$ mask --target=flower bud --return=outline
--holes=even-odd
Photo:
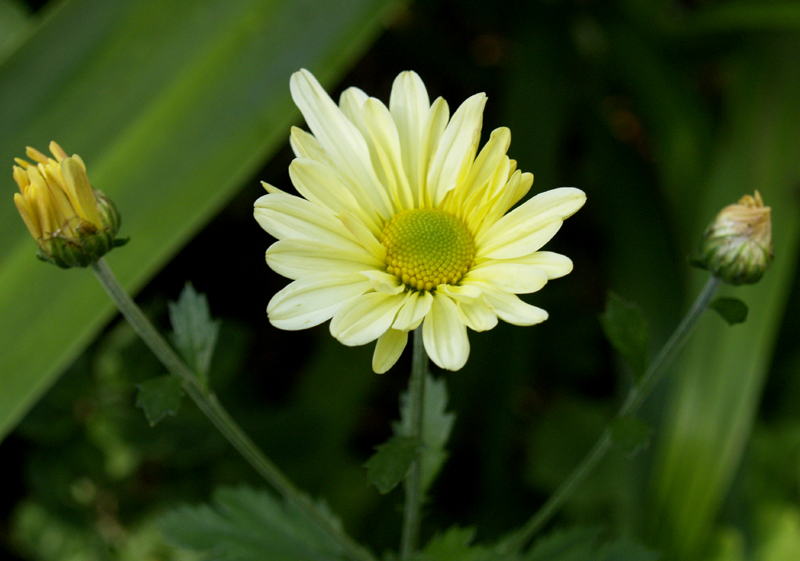
[[[93,189],[88,178],[84,162],[76,155],[69,157],[57,143],[51,141],[50,148],[55,160],[30,147],[26,151],[27,155],[35,164],[19,158],[15,159],[18,165],[13,167],[13,176],[21,192],[15,194],[14,200],[22,218],[39,247],[38,258],[64,268],[85,267],[95,262],[112,248],[124,244],[127,240],[114,239],[120,225],[120,217],[113,204],[101,191]]]
[[[765,207],[759,192],[755,191],[754,196],[746,195],[741,198],[738,203],[723,208],[706,231],[701,244],[699,265],[708,270],[724,281],[734,285],[758,282],[773,259],[773,253],[771,227],[771,207]]]

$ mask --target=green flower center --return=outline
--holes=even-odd
[[[387,272],[397,276],[409,287],[418,290],[431,290],[440,284],[456,284],[471,267],[475,254],[475,245],[472,236],[463,222],[451,214],[435,209],[413,209],[401,212],[392,218],[383,229],[380,241],[386,249],[386,258]]]

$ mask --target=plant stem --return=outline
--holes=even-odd
[[[115,303],[121,313],[145,343],[168,370],[182,380],[183,388],[212,423],[256,471],[261,475],[293,506],[305,514],[310,521],[339,544],[345,555],[354,561],[376,561],[371,554],[330,522],[329,518],[318,510],[311,500],[299,491],[292,483],[263,453],[230,416],[215,396],[183,361],[150,322],[121,285],[102,257],[91,267],[103,287]]]
[[[617,414],[617,418],[635,413],[666,372],[667,367],[673,360],[695,326],[697,321],[709,304],[720,283],[717,277],[711,276],[683,319],[652,362],[639,383],[632,387]],[[596,466],[612,446],[611,429],[607,426],[599,439],[582,461],[538,511],[528,521],[525,525],[500,546],[501,552],[519,552],[546,524]]]
[[[406,499],[404,510],[403,525],[401,543],[401,560],[406,561],[410,559],[418,546],[419,535],[421,520],[421,506],[424,501],[422,488],[421,465],[423,425],[423,406],[428,362],[428,358],[424,348],[421,325],[414,332],[412,367],[409,385],[408,402],[408,407],[410,422],[410,435],[418,444],[417,457],[412,463],[405,480],[405,489]]]

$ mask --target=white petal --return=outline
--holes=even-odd
[[[379,161],[394,199],[397,210],[407,210],[415,207],[415,201],[410,188],[403,165],[401,154],[400,142],[397,129],[391,114],[382,102],[374,98],[369,98],[364,104],[363,109],[365,122]]]
[[[527,304],[514,294],[503,291],[485,283],[474,282],[473,284],[480,287],[482,291],[484,301],[491,307],[500,319],[514,325],[525,326],[533,325],[542,322],[547,319],[548,313],[540,308]]]
[[[362,248],[354,250],[337,247],[332,244],[307,240],[300,241],[292,240],[279,240],[271,245],[266,253],[266,261],[273,270],[284,277],[295,279],[323,272],[357,272],[380,268],[385,265],[376,259]]]
[[[429,96],[423,82],[417,74],[409,70],[398,75],[393,84],[389,106],[393,118],[396,124],[403,164],[411,189],[415,196],[414,204],[418,208],[420,204],[419,195],[421,186],[424,182],[426,170],[427,146],[423,146],[422,140],[430,106]]]
[[[311,73],[304,69],[292,75],[290,88],[293,99],[303,115],[309,127],[321,145],[335,163],[335,167],[352,184],[361,186],[370,197],[379,214],[385,219],[391,215],[391,205],[373,169],[368,147],[363,135],[353,123],[348,120],[337,105],[330,98]]]
[[[420,181],[418,197],[423,208],[429,208],[433,206],[432,195],[433,186],[428,186],[428,174],[433,156],[447,127],[449,116],[449,106],[443,98],[439,97],[432,104],[429,110],[420,141],[419,151],[420,165],[419,173]]]
[[[492,260],[470,270],[464,279],[473,279],[486,281],[507,292],[522,294],[535,292],[541,289],[548,281],[547,273],[535,265],[509,261],[496,261]]]
[[[555,221],[561,221],[575,213],[585,203],[586,197],[582,191],[574,188],[564,187],[540,193],[522,205],[501,218],[489,228],[476,236],[476,245],[482,248],[485,257],[495,251],[527,237],[539,229],[551,224]],[[492,255],[493,258],[508,258],[521,256],[522,254],[508,255]],[[507,250],[506,254],[516,252]]]
[[[397,361],[400,357],[407,344],[408,336],[407,332],[390,329],[378,338],[373,355],[372,366],[375,373],[382,374],[389,370]]]
[[[461,302],[457,304],[462,315],[462,319],[467,326],[472,330],[480,332],[492,329],[498,324],[498,315],[481,299],[477,299],[471,303]]]
[[[472,197],[473,201],[480,201],[481,198],[474,195],[482,195],[485,189],[493,178],[504,159],[510,145],[511,136],[508,128],[503,127],[492,131],[490,138],[478,154],[465,179],[463,185],[464,192],[458,197],[463,201],[467,201]]]
[[[396,318],[392,326],[393,329],[405,331],[410,331],[417,328],[421,322],[431,309],[433,298],[429,291],[420,292],[414,291],[410,296],[398,313]]]
[[[465,302],[470,303],[481,296],[481,292],[480,289],[474,286],[466,285],[450,285],[444,284],[437,287],[437,292],[440,291],[448,295],[456,302]]]
[[[304,158],[296,158],[290,163],[289,172],[292,182],[299,194],[309,200],[327,208],[334,214],[338,214],[344,210],[354,211],[359,208],[357,202],[346,186],[340,181],[333,169],[326,165],[315,160]]]
[[[297,330],[312,327],[330,319],[343,304],[371,289],[369,279],[358,273],[343,273],[327,272],[296,280],[274,295],[267,308],[269,320],[276,327],[287,330]]]
[[[273,193],[262,196],[255,202],[254,217],[262,228],[277,239],[288,239],[318,241],[322,240],[337,246],[354,250],[360,247],[338,218],[327,209],[302,198],[284,193]]]
[[[468,98],[456,111],[446,128],[432,158],[427,177],[427,187],[430,191],[433,204],[437,207],[448,192],[455,188],[464,175],[474,157],[480,137],[483,110],[486,100],[486,95],[481,93]]]
[[[389,295],[379,292],[368,292],[346,303],[338,309],[331,321],[330,328],[331,334],[342,343],[348,346],[356,346],[365,344],[376,339],[389,329],[393,322],[398,311],[410,294],[406,292],[396,295]]]
[[[475,256],[478,261],[490,259],[515,259],[536,252],[548,242],[556,234],[563,224],[563,220],[555,219],[547,223],[538,225],[529,231],[524,232],[518,237],[513,240],[511,235],[507,236],[500,235],[497,241],[493,240],[483,247],[479,246]]]
[[[375,257],[379,261],[384,262],[386,257],[386,249],[377,239],[374,232],[356,215],[347,211],[340,213],[339,219],[343,225],[361,245],[365,249]]]
[[[423,338],[425,349],[432,361],[441,368],[454,371],[462,368],[465,364],[469,355],[469,342],[465,325],[461,319],[456,305],[449,297],[435,292],[433,296],[433,300],[430,312],[426,317],[423,324]]]
[[[533,265],[543,270],[549,279],[561,278],[573,270],[573,263],[570,258],[563,255],[551,252],[538,251],[529,255],[513,260],[516,262]]]
[[[405,290],[405,285],[394,275],[389,274],[382,270],[370,270],[368,271],[363,271],[362,274],[371,280],[373,289],[377,292],[394,295],[401,293]]]

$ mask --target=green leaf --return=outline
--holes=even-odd
[[[715,311],[730,325],[746,322],[748,311],[746,304],[737,298],[723,297],[718,297],[708,304],[709,307]]]
[[[197,293],[191,284],[187,283],[180,295],[178,302],[169,302],[169,314],[174,333],[175,344],[186,362],[199,377],[203,383],[207,384],[210,365],[219,330],[220,322],[211,319],[209,307],[205,295]]]
[[[389,492],[397,486],[404,478],[417,455],[419,447],[416,441],[410,437],[393,436],[385,443],[376,447],[376,452],[366,463],[368,481],[376,486],[380,493],[384,494]]]
[[[628,416],[620,417],[613,420],[610,425],[611,438],[613,444],[624,452],[628,457],[632,458],[639,452],[649,446],[650,440],[653,433],[653,428],[648,424],[633,416]]]
[[[424,549],[415,556],[415,561],[488,561],[502,558],[491,556],[485,547],[477,545],[472,545],[476,531],[472,528],[461,528],[454,525],[444,533],[434,536],[426,545]]]
[[[524,561],[657,561],[661,555],[639,544],[623,538],[600,544],[598,543],[603,532],[599,528],[578,527],[567,530],[553,532],[537,541],[530,550]]]
[[[659,553],[649,549],[640,544],[624,539],[619,539],[601,546],[589,561],[657,561],[662,557]]]
[[[279,559],[283,561],[332,561],[344,558],[340,546],[325,534],[301,513],[284,504],[267,492],[241,487],[217,489],[214,493],[212,505],[186,506],[175,509],[157,521],[157,525],[169,540],[182,547],[195,551],[206,559],[234,561],[262,561],[266,559]],[[333,520],[336,526],[340,526],[339,520]]]
[[[632,370],[637,380],[640,380],[646,370],[648,359],[649,332],[646,321],[640,309],[634,304],[628,302],[609,290],[605,312],[599,316],[603,331],[614,348],[621,354],[628,365]]]
[[[524,561],[589,561],[593,550],[602,532],[599,528],[591,528],[580,527],[567,530],[555,531],[537,540],[527,554]]]
[[[455,414],[444,412],[447,406],[448,398],[446,383],[443,378],[438,380],[427,374],[423,407],[422,464],[422,481],[423,493],[427,490],[435,479],[447,459],[448,455],[444,448],[449,438],[455,419]],[[401,436],[407,436],[411,434],[409,413],[407,402],[407,393],[402,393],[401,398],[401,421],[393,426],[395,434]]]
[[[151,427],[155,425],[168,415],[175,416],[184,392],[180,379],[172,375],[164,375],[138,384],[138,392],[136,406],[142,408]]]
[[[45,151],[50,140],[57,140],[68,153],[78,153],[86,163],[91,183],[111,197],[122,215],[121,236],[132,238],[127,247],[109,252],[107,260],[126,289],[135,294],[266,162],[288,139],[289,127],[300,119],[288,92],[290,74],[303,66],[314,72],[323,84],[331,87],[381,29],[395,0],[364,0],[306,3],[289,0],[231,0],[227,2],[171,0],[71,0],[42,18],[0,68],[0,163],[23,155],[27,144]],[[0,397],[0,438],[4,437],[61,372],[112,317],[113,306],[87,270],[64,271],[36,261],[34,243],[10,200],[11,188],[0,209],[0,329],[15,336],[0,338],[0,370],[4,379]]]

